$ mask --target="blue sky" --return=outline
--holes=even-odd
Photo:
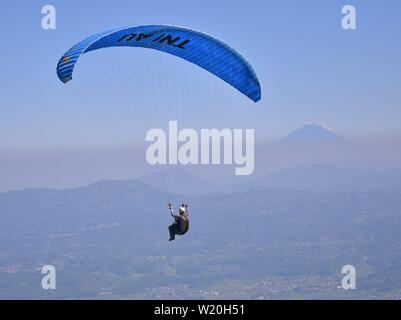
[[[144,2],[116,1],[12,1],[3,3],[0,33],[3,44],[0,54],[2,63],[0,104],[0,147],[18,149],[128,144],[133,140],[143,141],[143,131],[150,127],[167,126],[167,119],[176,119],[186,126],[255,128],[259,140],[268,140],[283,135],[306,122],[324,122],[342,134],[360,136],[400,136],[401,69],[400,65],[401,7],[400,1],[246,1],[160,1]],[[79,62],[74,81],[67,87],[56,78],[55,66],[60,56],[71,46],[88,35],[114,27],[142,24],[170,24],[186,26],[209,33],[225,41],[246,57],[254,67],[262,83],[263,99],[257,104],[253,104],[219,79],[188,63],[162,53],[139,49],[125,50],[109,49],[89,54]],[[349,3],[355,5],[357,12],[357,30],[345,31],[340,27],[342,6]],[[57,30],[46,31],[41,28],[41,6],[50,3],[57,8]]]
[[[294,1],[150,1],[17,1],[3,1],[0,22],[1,49],[0,56],[2,63],[0,101],[0,191],[29,187],[55,187],[76,186],[107,178],[124,179],[141,175],[147,168],[143,162],[144,152],[136,147],[145,145],[145,131],[154,128],[166,128],[169,120],[177,120],[180,128],[254,128],[256,143],[263,143],[285,135],[307,122],[321,122],[348,138],[380,141],[384,139],[390,150],[396,148],[401,140],[401,67],[400,63],[401,49],[401,1]],[[116,27],[144,24],[170,24],[188,27],[208,33],[228,43],[248,60],[256,70],[262,86],[262,100],[256,104],[213,75],[183,60],[160,52],[136,48],[116,48],[95,51],[84,55],[77,64],[73,80],[66,85],[59,81],[56,74],[56,64],[65,51],[88,35]],[[346,31],[341,28],[341,7],[347,4],[355,5],[357,12],[357,30]],[[41,29],[41,9],[44,4],[53,4],[57,11],[57,30]]]

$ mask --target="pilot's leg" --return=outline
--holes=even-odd
[[[173,223],[173,224],[169,226],[169,229],[170,237],[169,241],[171,241],[175,239],[176,229],[176,223]]]

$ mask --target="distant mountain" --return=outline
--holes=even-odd
[[[322,145],[324,144],[328,145],[339,144],[343,144],[347,142],[345,138],[318,124],[307,124],[294,131],[288,135],[272,143],[275,145],[289,145],[287,144],[296,145],[296,144],[301,145],[310,144],[314,145],[318,144]]]
[[[108,180],[92,184],[84,187],[60,190],[44,189],[27,189],[19,191],[14,191],[0,194],[0,234],[5,227],[9,231],[12,225],[18,230],[23,219],[33,230],[35,226],[51,225],[54,233],[61,227],[64,229],[72,226],[81,227],[90,224],[95,220],[110,223],[122,221],[134,223],[140,218],[143,225],[154,225],[158,223],[159,212],[164,210],[168,218],[167,203],[180,200],[172,194],[167,194],[157,189],[135,180],[116,181]]]
[[[356,148],[352,142],[324,127],[318,124],[307,124],[289,134],[282,138],[267,144],[259,146],[256,150],[255,171],[259,176],[286,169],[317,164],[321,165],[337,167],[349,167],[349,163],[355,163],[354,157]]]
[[[188,195],[201,194],[209,193],[214,187],[212,183],[198,176],[193,174],[182,168],[172,168],[161,171],[155,172],[145,176],[138,178],[138,180],[148,185],[163,191],[172,193],[176,193],[184,195]]]
[[[367,172],[356,177],[350,181],[346,184],[342,185],[338,185],[338,188],[358,192],[362,191],[379,190],[401,190],[401,170],[388,170],[383,172]]]
[[[401,190],[401,171],[395,171],[375,172],[373,171],[349,169],[323,165],[308,165],[286,169],[249,181],[236,189],[243,191],[252,187],[277,188],[282,189],[311,191],[350,191],[359,192],[375,190]]]
[[[248,184],[251,186],[287,189],[310,190],[319,190],[332,189],[337,187],[340,185],[345,185],[365,173],[362,171],[345,169],[322,165],[308,165],[304,166],[282,170],[260,178],[258,178]]]

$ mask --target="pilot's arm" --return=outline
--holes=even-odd
[[[175,218],[179,218],[179,216],[174,214],[174,211],[170,203],[169,202],[169,207],[171,216]]]

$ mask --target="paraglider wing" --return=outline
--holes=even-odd
[[[140,47],[154,49],[168,53],[184,59],[197,65],[219,77],[251,99],[256,102],[261,99],[261,88],[256,74],[251,66],[240,54],[223,42],[206,34],[186,28],[173,26],[155,25],[147,25],[114,30],[101,33],[88,37],[67,51],[59,61],[57,67],[57,74],[61,81],[65,83],[72,79],[73,70],[76,63],[81,55],[87,52],[103,48],[121,46]]]

